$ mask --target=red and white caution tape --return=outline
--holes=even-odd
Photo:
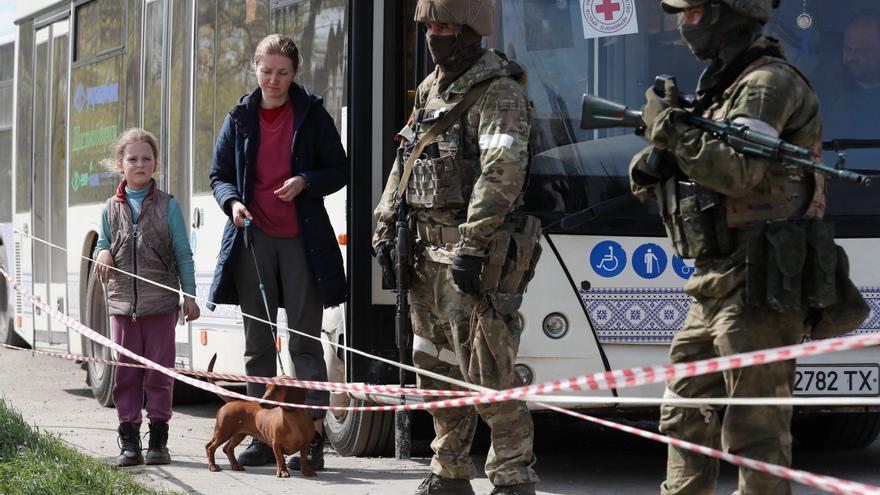
[[[148,367],[198,388],[241,400],[254,401],[270,405],[317,409],[380,411],[410,410],[468,406],[508,400],[509,392],[532,388],[526,387],[471,397],[394,406],[337,407],[284,403],[266,399],[249,397],[187,376],[159,365],[113,342],[74,319],[49,306],[24,289],[1,267],[0,273],[8,279],[17,291],[54,318],[83,335]],[[539,402],[538,404],[546,408],[660,442],[670,444],[705,455],[718,458],[734,464],[767,473],[832,493],[847,495],[880,495],[880,488],[864,484],[811,473],[738,456],[688,442],[586,415],[548,404]],[[750,365],[768,363],[771,359],[789,355],[791,350],[766,355],[771,351],[762,351],[766,356],[750,359]],[[721,370],[702,371],[687,365],[683,373],[694,373],[685,376],[693,376]],[[568,386],[578,382],[561,383],[552,387],[543,387],[543,389]],[[835,350],[844,350],[848,344],[828,347]],[[638,380],[634,378],[623,382],[631,386]],[[746,361],[738,361],[736,367],[742,367]],[[671,375],[676,370],[666,368]],[[726,363],[731,366],[725,369],[733,369],[733,363]],[[606,379],[605,383],[610,386],[612,382]],[[816,348],[804,352],[814,352]],[[670,365],[673,369],[678,365]]]
[[[851,396],[815,397],[695,398],[627,397],[601,396],[564,396],[556,395],[540,396],[534,395],[521,398],[526,401],[544,401],[559,405],[569,405],[578,406],[604,404],[658,405],[663,404],[697,407],[705,405],[778,405],[805,406],[880,406],[880,397],[857,397]],[[481,395],[476,392],[453,390],[435,390],[400,387],[392,385],[371,385],[363,383],[347,383],[302,381],[291,378],[252,376],[174,368],[175,372],[186,375],[233,382],[247,382],[279,385],[334,392],[355,392],[392,397],[406,396],[427,397],[460,397]],[[79,362],[92,362],[105,365],[148,369],[152,367],[141,364],[78,355],[67,353],[22,348],[7,344],[2,345],[7,348]]]
[[[254,376],[202,371],[180,368],[171,369],[180,374],[233,382],[247,382],[295,387],[307,389],[337,392],[359,392],[377,394],[436,397],[437,396],[456,397],[473,395],[477,392],[454,390],[431,390],[401,387],[392,385],[370,385],[362,383],[348,383],[305,381],[289,378]],[[77,362],[90,362],[103,365],[147,369],[154,369],[147,365],[52,351],[28,349],[7,344],[1,344],[6,348],[54,357]]]
[[[732,454],[682,440],[602,419],[544,403],[538,403],[548,409],[621,431],[725,461],[729,463],[782,478],[820,490],[841,495],[880,495],[880,487],[855,482],[795,469],[752,459]]]
[[[497,391],[420,369],[329,341],[332,346],[418,374],[431,377],[472,392],[449,392],[425,395],[452,397],[470,395],[468,403],[447,407],[456,407],[508,400],[528,400],[533,396],[543,396],[568,391],[603,390],[618,389],[662,382],[667,380],[698,376],[732,369],[854,349],[880,345],[880,332],[831,339],[692,362],[613,370],[505,390]],[[390,385],[375,386],[352,384],[353,389],[344,384],[334,385],[332,389],[320,382],[314,388],[304,381],[297,386],[321,390],[334,390],[399,395],[406,395],[406,389]],[[154,285],[176,292],[180,291],[111,267],[116,270]],[[65,251],[66,249],[12,228],[13,231],[30,237],[34,240]],[[275,324],[262,318],[235,311],[241,315],[270,325]],[[313,339],[321,339],[293,329],[278,327],[284,330]],[[596,402],[615,402],[607,398],[597,398]],[[3,271],[4,276],[14,284],[15,280]],[[676,403],[674,399],[663,403]],[[493,398],[488,402],[484,402],[487,397]],[[713,399],[717,401],[724,401],[729,399]],[[381,387],[376,390],[369,387]],[[56,311],[52,307],[49,312]]]
[[[364,351],[335,342],[322,340],[320,336],[316,336],[288,327],[281,326],[274,322],[260,317],[248,314],[236,309],[225,307],[226,312],[266,324],[277,329],[306,338],[328,343],[337,350],[342,350],[409,371],[418,375],[424,376],[455,385],[462,389],[480,392],[486,392],[492,390],[487,388],[468,383],[464,381],[405,364],[379,356],[373,355]],[[113,271],[177,294],[190,297],[197,301],[207,304],[214,304],[207,299],[199,297],[193,294],[186,294],[178,288],[167,286],[130,272],[125,271],[113,266],[101,264]],[[6,225],[0,225],[0,228],[8,228],[13,232],[58,250],[68,253],[68,249],[22,231]],[[94,264],[100,264],[97,260],[80,254],[80,258]],[[14,279],[5,274],[7,279],[14,283]]]

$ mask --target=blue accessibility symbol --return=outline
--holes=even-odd
[[[643,278],[648,279],[652,279],[659,276],[665,271],[667,264],[667,256],[663,249],[658,245],[651,243],[647,243],[638,247],[633,253],[632,264],[634,271]]]
[[[612,241],[602,241],[594,246],[590,255],[590,264],[594,271],[601,276],[608,278],[616,276],[622,272],[626,264],[626,253],[619,243]]]
[[[695,267],[688,264],[677,256],[672,256],[672,265],[673,269],[677,275],[686,280],[694,273]]]

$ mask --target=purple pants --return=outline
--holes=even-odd
[[[117,367],[114,387],[112,393],[120,423],[127,422],[137,425],[142,422],[141,411],[146,396],[147,417],[152,422],[170,420],[172,413],[173,378],[156,371],[139,368]],[[178,309],[166,314],[139,317],[134,323],[129,316],[111,316],[111,325],[114,341],[131,351],[165,367],[174,368],[175,358],[175,328],[178,317]],[[132,359],[122,355],[117,355],[118,361],[133,363]]]

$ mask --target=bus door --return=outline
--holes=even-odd
[[[45,240],[62,248],[66,247],[67,175],[67,115],[69,60],[69,21],[66,15],[36,25],[35,36],[33,123],[33,164],[32,233],[35,238]],[[63,313],[67,311],[66,294],[67,272],[65,251],[34,240],[32,244],[33,285],[35,295]],[[67,347],[67,330],[65,326],[49,317],[44,311],[34,308],[34,347]]]

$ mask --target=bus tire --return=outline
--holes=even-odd
[[[393,451],[394,439],[394,412],[380,411],[329,411],[324,422],[326,435],[336,452],[343,456],[365,456],[374,457],[390,455]],[[361,406],[368,405],[361,399],[350,399],[350,406]]]
[[[6,330],[4,335],[2,335],[2,342],[6,344],[26,349],[30,349],[31,347],[24,338],[21,337],[14,329],[14,323],[12,317],[10,317],[7,325],[5,325]],[[1,323],[0,327],[2,327]]]
[[[107,307],[104,287],[97,278],[94,272],[90,271],[86,294],[86,302],[84,322],[88,327],[112,340],[109,312]],[[86,362],[87,381],[98,403],[106,407],[113,407],[112,391],[115,380],[115,366]],[[112,352],[104,346],[98,344],[82,335],[82,348],[84,356],[105,359],[114,359]]]
[[[859,449],[869,446],[875,441],[880,433],[880,413],[870,412],[863,413],[834,413],[825,415],[802,418],[795,418],[792,423],[792,434],[796,442],[803,447],[840,450]]]

